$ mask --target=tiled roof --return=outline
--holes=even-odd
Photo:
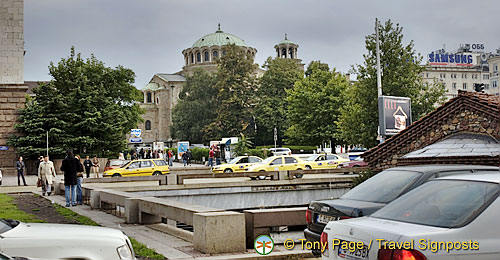
[[[439,126],[443,120],[465,107],[477,113],[483,114],[496,121],[500,122],[500,96],[498,96],[484,93],[461,91],[459,89],[458,96],[450,100],[430,113],[415,122],[406,129],[366,152],[362,156],[366,161],[375,163],[375,162],[386,159],[389,155],[394,154],[401,148],[406,147],[418,138],[430,128]]]
[[[186,81],[185,77],[181,75],[173,74],[157,73],[159,74],[155,74],[166,81],[171,82],[182,82]]]

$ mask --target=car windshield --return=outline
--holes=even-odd
[[[236,164],[240,159],[240,157],[237,157],[233,159],[228,162],[228,164]]]
[[[10,230],[15,227],[19,224],[19,222],[14,220],[8,219],[0,219],[0,234],[4,233],[5,232]]]
[[[306,160],[305,158],[305,161],[313,161],[319,156],[317,155],[313,155],[309,156]]]
[[[450,228],[461,227],[467,224],[479,215],[492,201],[498,197],[499,191],[499,185],[495,183],[473,181],[451,180],[435,180],[419,187],[413,191],[406,194],[375,213],[372,217],[411,223],[432,226]]]
[[[275,159],[276,158],[280,158],[278,157],[270,157],[266,158],[266,159],[261,162],[263,163],[268,163]]]
[[[349,191],[340,198],[379,203],[388,203],[396,198],[419,177],[422,173],[410,171],[386,170],[370,178]]]

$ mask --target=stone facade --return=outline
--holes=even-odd
[[[409,153],[420,149],[435,143],[449,136],[459,133],[468,133],[482,135],[486,135],[496,140],[500,140],[500,99],[493,95],[471,92],[466,92],[460,91],[458,96],[437,109],[413,124],[408,128],[367,152],[362,156],[373,170],[378,171],[396,166],[409,165],[413,164],[412,160],[404,159],[403,156]],[[463,156],[450,158],[444,157],[434,158],[430,158],[423,160],[418,160],[419,164],[425,163],[472,164],[491,165],[500,166],[500,156],[487,157],[475,156]]]
[[[14,129],[14,125],[17,121],[19,108],[24,108],[26,92],[28,88],[24,83],[23,75],[24,67],[24,46],[23,23],[23,0],[2,0],[0,3],[0,148],[0,166],[5,174],[15,174],[14,166],[16,159],[16,153],[14,148],[7,145],[7,140],[11,135],[16,133]]]
[[[23,23],[23,16],[24,12],[23,7],[23,0],[2,0],[0,3],[0,84],[23,84],[24,56],[24,46]]]

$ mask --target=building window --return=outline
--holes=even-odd
[[[429,73],[426,73],[426,77],[429,78]]]
[[[457,83],[452,83],[452,89],[455,90],[457,89],[456,84]]]
[[[492,88],[497,88],[498,87],[498,83],[495,79],[493,82],[492,80]]]
[[[152,93],[151,92],[147,92],[146,101],[148,103],[152,103]]]
[[[467,88],[467,83],[463,83],[463,89],[466,90]]]
[[[195,63],[194,62],[194,55],[193,54],[189,55],[191,56],[191,64]]]
[[[286,50],[284,47],[282,50],[282,56],[281,54],[282,58],[286,58]]]
[[[148,119],[145,123],[145,130],[151,130],[151,121],[149,120]]]
[[[159,98],[157,96],[156,100],[156,104],[159,104]]]
[[[489,84],[486,84],[484,85],[485,89],[489,89]]]
[[[293,53],[293,48],[290,48],[289,51],[289,56],[292,60],[294,58]]]
[[[197,64],[199,62],[201,62],[201,55],[198,51],[196,54],[196,60]]]
[[[467,78],[467,74],[462,74],[462,78],[465,79]]]
[[[213,51],[213,58],[219,57],[218,56],[218,52],[217,51]]]
[[[489,78],[489,74],[483,74],[483,80],[488,80]]]
[[[209,53],[208,52],[204,52],[204,60],[205,62],[209,62],[210,61],[209,58]]]
[[[498,64],[496,63],[494,63],[493,68],[493,72],[498,72]]]

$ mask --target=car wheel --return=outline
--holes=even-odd
[[[162,175],[162,173],[158,171],[157,171],[153,173],[153,177],[154,176]]]
[[[305,167],[306,170],[310,170],[313,168],[311,166],[307,165]]]
[[[227,168],[229,169],[225,169],[224,172],[225,173],[232,173],[233,171],[234,170]]]
[[[261,180],[265,180],[267,176],[258,176],[258,179]]]
[[[257,177],[255,176],[251,176],[250,179],[253,180],[257,180]]]
[[[116,173],[111,176],[113,177],[120,177],[122,176],[118,173]]]

